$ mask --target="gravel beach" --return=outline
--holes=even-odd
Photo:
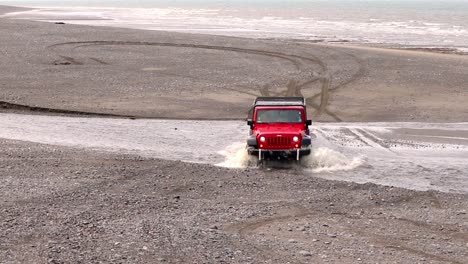
[[[253,169],[233,170],[217,167],[94,152],[2,140],[0,156],[1,164],[0,260],[4,263],[322,263],[328,262],[335,263],[464,263],[468,253],[468,201],[467,196],[435,192],[419,192],[370,184],[363,185],[322,180],[293,170],[259,170]]]

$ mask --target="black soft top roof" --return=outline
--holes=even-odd
[[[304,106],[305,108],[306,104],[305,99],[302,97],[257,97],[254,102],[254,107],[257,106]]]

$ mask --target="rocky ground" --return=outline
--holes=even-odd
[[[241,169],[234,170],[204,165],[149,159],[20,142],[1,140],[0,145],[0,258],[3,263],[327,263],[465,263],[468,256],[468,196],[435,192],[420,192],[368,184],[363,185],[322,180],[295,170]]]

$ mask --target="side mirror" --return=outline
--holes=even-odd
[[[308,126],[312,125],[312,120],[306,120],[306,125]]]
[[[253,127],[253,123],[252,119],[247,119],[247,125],[249,125],[252,129]]]

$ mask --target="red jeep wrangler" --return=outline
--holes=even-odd
[[[271,158],[275,158],[279,159],[283,158],[299,160],[301,156],[308,155],[311,153],[311,138],[309,130],[309,126],[313,121],[307,120],[306,105],[305,101],[303,97],[258,97],[254,102],[251,115],[252,118],[247,120],[247,123],[250,127],[250,135],[247,141],[247,150],[250,155],[258,155],[259,160]]]

